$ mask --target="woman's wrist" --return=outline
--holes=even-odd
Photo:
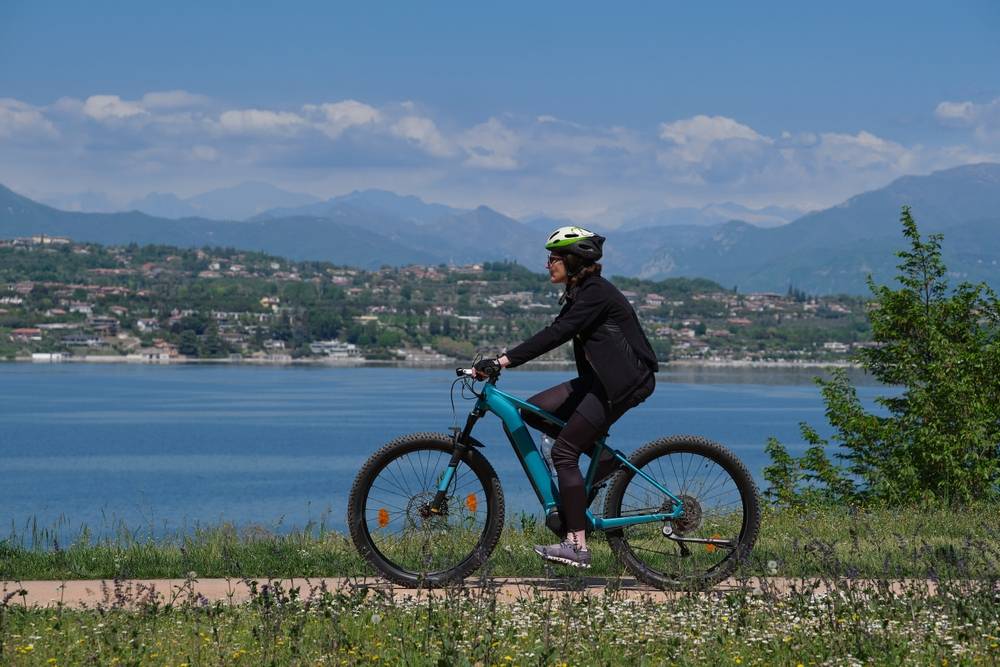
[[[497,360],[501,367],[506,367],[510,364],[510,360],[505,354],[498,356]]]

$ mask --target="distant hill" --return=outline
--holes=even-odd
[[[246,222],[231,222],[194,218],[175,220],[154,217],[138,212],[104,214],[65,212],[34,202],[0,185],[0,238],[10,238],[42,233],[104,244],[151,243],[191,247],[210,245],[265,251],[295,259],[325,259],[341,264],[374,269],[384,264],[438,263],[439,257],[410,248],[363,228],[321,218],[303,217],[284,218],[276,221]]]
[[[170,193],[151,193],[131,203],[130,208],[153,216],[177,219],[187,217],[201,217],[218,220],[243,220],[276,207],[298,207],[317,202],[317,198],[311,195],[286,191],[264,182],[245,182],[237,185],[213,190],[184,199]]]
[[[345,209],[383,215],[389,215],[419,224],[424,224],[438,219],[463,213],[466,210],[450,207],[442,204],[428,203],[413,195],[406,196],[383,190],[368,189],[333,198],[304,205],[276,207],[256,215],[254,220],[273,219],[295,215],[307,215],[323,217],[336,217],[341,209]]]
[[[728,286],[737,285],[742,289],[783,291],[790,283],[811,293],[867,293],[864,276],[871,272],[877,282],[887,282],[895,275],[898,259],[894,253],[905,245],[898,219],[902,205],[910,205],[922,233],[944,232],[943,252],[954,280],[985,281],[1000,288],[1000,164],[979,164],[959,167],[927,175],[902,177],[882,189],[860,194],[835,207],[808,214],[784,226],[765,230],[742,222],[731,222],[710,228],[703,234],[689,230],[686,236],[677,235],[678,228],[668,228],[660,238],[639,232],[629,232],[618,240],[634,247],[642,239],[649,247],[633,270],[640,277],[705,276]],[[624,274],[626,266],[614,263],[613,268]]]
[[[1000,290],[1000,164],[977,164],[897,180],[884,188],[858,195],[837,206],[802,216],[787,224],[767,229],[737,219],[719,224],[669,224],[607,231],[605,273],[655,279],[671,277],[704,277],[743,291],[785,291],[790,284],[812,294],[866,293],[865,276],[871,272],[878,282],[889,282],[896,273],[896,251],[905,246],[898,220],[901,205],[909,204],[923,233],[944,232],[944,257],[955,280],[985,281]],[[544,263],[543,239],[549,228],[569,221],[539,218],[523,223],[486,207],[459,209],[379,190],[360,191],[328,201],[267,210],[244,222],[224,222],[194,216],[173,220],[136,212],[103,214],[62,211],[40,204],[0,186],[0,239],[43,233],[108,244],[159,243],[183,246],[218,245],[265,251],[295,259],[317,259],[366,268],[413,263],[460,263],[507,259],[537,270]]]
[[[702,207],[676,207],[631,216],[625,219],[617,229],[621,231],[650,227],[675,226],[679,225],[712,226],[734,220],[747,222],[759,227],[773,227],[783,225],[803,215],[803,210],[787,207],[771,206],[755,209],[731,202],[708,204]]]

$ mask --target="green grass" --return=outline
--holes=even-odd
[[[900,508],[843,513],[827,508],[798,511],[766,509],[757,545],[742,571],[749,575],[864,577],[991,577],[1000,572],[1000,506],[990,505],[957,510]],[[200,577],[275,577],[362,576],[374,574],[357,555],[349,539],[341,533],[315,528],[278,535],[259,528],[240,530],[226,524],[179,535],[143,540],[122,529],[112,538],[93,540],[85,530],[73,544],[59,545],[50,532],[36,528],[30,533],[13,533],[0,542],[0,579],[185,578],[192,571]],[[554,536],[528,516],[509,524],[485,571],[498,576],[545,576],[546,570],[531,548],[534,543],[553,541]],[[600,534],[590,538],[594,561],[590,575],[615,577],[622,572]]]
[[[115,587],[95,609],[27,608],[20,604],[15,585],[0,603],[0,665],[348,665],[367,664],[446,665],[900,665],[1000,664],[1000,507],[986,506],[953,511],[910,508],[841,514],[830,509],[766,511],[760,541],[742,573],[821,577],[830,592],[780,594],[772,589],[729,588],[662,601],[627,599],[620,594],[545,596],[530,590],[514,603],[503,602],[489,587],[454,588],[429,598],[425,593],[400,600],[359,584],[338,590],[286,588],[279,580],[254,589],[248,603],[209,602],[189,591],[169,603]],[[284,535],[220,526],[181,537],[142,541],[122,531],[114,538],[98,541],[87,539],[59,548],[46,530],[11,536],[0,545],[1,578],[154,577],[217,576],[279,578],[293,576],[362,576],[371,574],[342,534],[317,529]],[[544,569],[529,550],[531,544],[551,537],[528,517],[508,527],[486,573],[542,577]],[[901,592],[878,586],[862,590],[848,585],[850,577],[937,579],[937,596],[916,583]],[[596,575],[618,575],[605,543],[594,538]]]
[[[996,592],[963,590],[943,582],[943,595],[860,593],[845,589],[826,596],[794,595],[782,598],[754,595],[746,591],[686,596],[664,602],[625,599],[614,595],[545,597],[530,593],[510,604],[500,603],[494,594],[461,589],[433,598],[417,596],[398,601],[364,589],[338,593],[319,590],[286,590],[278,583],[260,590],[246,604],[205,603],[192,596],[170,605],[139,601],[137,607],[123,608],[134,601],[122,596],[93,610],[23,608],[13,603],[0,604],[0,664],[21,665],[314,665],[398,664],[415,665],[625,665],[697,664],[728,665],[928,665],[995,664],[999,661],[1000,609]]]

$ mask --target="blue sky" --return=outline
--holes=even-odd
[[[634,210],[732,200],[752,205],[824,206],[907,173],[922,173],[956,164],[995,159],[1000,151],[1000,2],[678,3],[348,3],[38,2],[7,0],[0,5],[0,182],[34,195],[94,189],[120,202],[155,190],[188,194],[253,178],[326,197],[359,187],[383,187],[459,205],[486,203],[516,215],[540,211],[586,218]]]

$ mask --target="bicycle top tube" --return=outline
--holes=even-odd
[[[501,390],[493,383],[485,383],[481,396],[476,406],[487,409],[503,419],[497,408],[497,402],[505,402],[517,408],[523,409],[539,416],[562,429],[566,425],[565,421],[535,405]],[[598,438],[596,442],[604,447],[607,435]]]
[[[537,406],[517,397],[507,393],[499,389],[493,384],[488,384],[484,386],[483,395],[488,407],[490,402],[499,399],[507,401],[519,408],[525,409],[557,425],[561,428],[565,426],[566,422]]]

